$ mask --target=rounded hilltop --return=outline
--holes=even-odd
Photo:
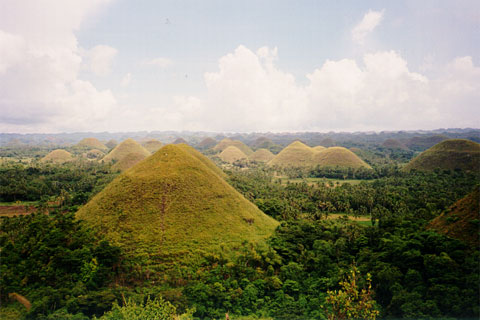
[[[123,248],[128,255],[134,256],[149,255],[153,259],[162,263],[183,261],[202,254],[217,251],[220,245],[227,247],[240,244],[244,241],[259,241],[269,236],[278,224],[275,220],[267,216],[240,194],[223,179],[224,173],[208,159],[190,146],[182,145],[167,145],[151,156],[125,171],[77,212],[77,218],[85,221],[109,240]]]
[[[108,147],[101,142],[96,138],[92,137],[88,138],[86,138],[82,139],[79,143],[76,144],[76,148],[77,147],[90,150],[93,149],[103,150],[104,151],[108,149]]]
[[[71,153],[65,150],[61,149],[57,149],[52,151],[42,158],[40,161],[45,163],[49,162],[51,163],[55,163],[59,164],[71,161],[75,160],[74,159]]]
[[[128,138],[119,144],[102,159],[102,160],[106,162],[119,161],[129,154],[132,153],[137,153],[143,155],[147,158],[151,153],[143,147],[136,141],[130,138]]]
[[[371,169],[371,167],[351,151],[343,147],[331,147],[320,151],[315,154],[312,161],[315,166],[326,167],[337,167],[358,169],[359,168],[367,168]]]
[[[142,144],[145,149],[151,153],[153,153],[160,149],[163,145],[163,143],[158,140],[154,139],[153,139],[146,141],[143,143]]]
[[[306,145],[300,141],[294,141],[278,153],[273,159],[267,163],[272,166],[285,167],[312,167],[312,158],[315,153],[312,148]]]
[[[445,140],[426,150],[410,161],[404,169],[407,171],[415,170],[422,171],[432,171],[436,169],[447,170],[453,170],[457,169],[467,171],[480,172],[480,144],[466,139],[448,139],[450,140]]]
[[[230,163],[234,163],[235,161],[248,158],[247,155],[238,148],[234,146],[229,146],[221,152],[218,156],[222,161]]]
[[[233,146],[241,150],[244,154],[248,156],[252,154],[253,153],[252,149],[239,140],[234,140],[227,138],[226,138],[222,140],[212,149],[218,152],[221,152],[230,146]]]
[[[270,150],[264,149],[263,148],[257,150],[247,158],[251,161],[262,162],[268,162],[274,158],[275,156]]]

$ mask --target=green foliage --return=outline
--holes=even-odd
[[[376,308],[376,303],[373,297],[373,293],[371,285],[371,275],[367,273],[366,284],[366,288],[359,289],[358,284],[360,274],[355,264],[351,269],[346,280],[340,281],[341,288],[340,290],[328,291],[326,301],[331,307],[331,311],[328,315],[328,319],[332,320],[359,319],[372,320],[376,319],[380,312]]]
[[[114,275],[113,269],[118,266],[120,253],[119,248],[111,246],[108,242],[101,240],[96,243],[94,234],[74,218],[73,214],[47,216],[42,214],[32,214],[11,218],[2,218],[0,225],[0,249],[2,253],[0,277],[0,300],[7,301],[8,293],[19,293],[27,297],[32,302],[32,309],[27,313],[27,318],[41,319],[58,309],[65,308],[70,314],[83,313],[87,315],[100,314],[106,310],[102,303],[107,302],[107,308],[116,297],[104,288],[112,279]]]
[[[132,299],[128,299],[122,307],[117,304],[114,304],[112,310],[106,313],[97,320],[173,320],[177,319],[176,312],[176,308],[170,303],[160,298],[151,299],[148,296],[145,303],[137,303]]]

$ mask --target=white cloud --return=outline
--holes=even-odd
[[[87,51],[85,55],[87,60],[88,67],[95,75],[100,76],[105,76],[110,73],[112,64],[114,59],[118,52],[115,48],[105,45],[98,45]]]
[[[143,64],[146,65],[155,66],[159,68],[164,69],[169,67],[174,63],[170,59],[162,57],[158,57],[144,62]]]
[[[127,73],[122,79],[120,83],[121,86],[124,87],[128,87],[131,81],[132,75],[131,77],[131,73]]]
[[[471,57],[457,58],[443,70],[442,77],[430,80],[424,75],[411,71],[406,62],[397,52],[389,51],[365,54],[361,65],[351,59],[325,62],[322,67],[307,75],[309,83],[304,86],[298,84],[292,75],[281,70],[274,64],[278,57],[276,49],[260,48],[256,53],[240,45],[235,51],[219,59],[218,71],[205,74],[206,93],[204,97],[177,97],[173,109],[163,108],[162,114],[172,120],[175,128],[223,131],[353,130],[416,129],[421,128],[428,129],[457,126],[477,126],[480,113],[476,105],[480,98],[480,69],[474,66]]]
[[[352,30],[352,37],[354,42],[363,46],[366,36],[370,33],[379,25],[383,18],[384,10],[378,11],[369,10],[364,16],[361,22],[355,26]]]
[[[35,131],[44,130],[69,131],[78,130],[99,122],[100,118],[114,107],[115,99],[109,90],[99,91],[88,82],[78,79],[82,59],[74,32],[86,17],[96,12],[110,1],[104,0],[66,1],[60,0],[28,1],[6,0],[0,13],[0,125],[3,131]]]

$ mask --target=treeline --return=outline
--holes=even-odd
[[[301,218],[320,219],[329,213],[344,213],[356,215],[371,215],[374,220],[384,221],[393,217],[400,217],[408,213],[415,213],[419,218],[430,219],[437,215],[453,203],[473,190],[478,181],[474,175],[459,171],[443,171],[427,173],[418,172],[410,174],[395,175],[357,184],[344,183],[337,187],[333,187],[321,182],[313,184],[301,183],[291,183],[283,184],[268,171],[260,169],[247,171],[235,170],[229,172],[230,183],[248,199],[256,204],[261,210],[279,220],[288,220]]]
[[[85,203],[91,195],[97,193],[117,175],[117,173],[112,173],[109,166],[101,163],[84,161],[71,162],[60,165],[48,164],[41,164],[29,165],[8,163],[0,166],[0,202],[27,201],[47,201],[51,197],[62,197],[62,201],[69,205],[79,205]]]

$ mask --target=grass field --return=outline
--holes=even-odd
[[[356,222],[362,225],[369,226],[371,226],[371,220],[370,216],[358,216],[356,217],[352,215],[348,215],[348,219]],[[327,217],[328,220],[339,219],[346,216],[342,213],[329,213]]]

